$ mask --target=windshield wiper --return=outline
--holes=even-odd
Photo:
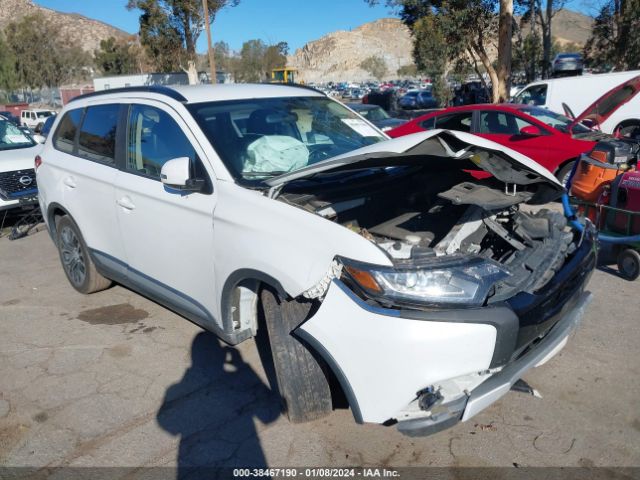
[[[241,172],[242,177],[273,177],[289,173],[289,171],[278,171],[264,172],[260,172],[254,171],[256,172]]]

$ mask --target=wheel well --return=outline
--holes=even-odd
[[[68,214],[61,206],[54,205],[49,208],[48,217],[49,230],[55,243],[57,236],[57,222],[59,218]]]
[[[553,173],[555,174],[553,175],[557,175],[560,171],[563,168],[568,164],[575,161],[577,161],[580,159],[573,157],[575,158],[570,158],[560,163]]]

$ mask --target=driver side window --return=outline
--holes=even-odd
[[[180,157],[188,157],[194,162],[196,158],[195,151],[189,140],[182,131],[179,125],[165,112],[159,109],[144,105],[132,105],[129,110],[126,147],[126,170],[138,174],[160,181],[161,167],[169,160]]]

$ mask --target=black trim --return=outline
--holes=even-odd
[[[292,333],[303,340],[313,348],[329,366],[339,382],[346,397],[350,407],[356,423],[360,424],[364,423],[361,410],[354,392],[346,376],[329,351],[311,334],[297,327]]]
[[[239,283],[245,280],[256,280],[266,284],[275,289],[282,298],[288,298],[288,295],[282,286],[277,280],[265,273],[254,269],[240,269],[231,273],[227,278],[223,287],[221,298],[221,307],[223,328],[230,333],[234,331],[233,326],[233,321],[231,309],[233,298],[233,292]]]
[[[166,86],[136,86],[132,87],[127,87],[98,91],[78,96],[70,100],[70,103],[75,101],[102,96],[104,95],[124,93],[153,93],[166,96],[180,102],[187,102],[187,99],[182,95],[176,91]]]
[[[235,345],[251,337],[251,332],[247,330],[238,332],[226,332],[218,326],[212,314],[201,304],[194,299],[175,289],[143,273],[132,268],[126,263],[106,253],[92,249],[88,250],[99,273],[168,308],[203,328],[212,332],[230,345]]]

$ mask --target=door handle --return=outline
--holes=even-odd
[[[130,197],[126,196],[125,196],[116,201],[118,205],[127,210],[134,210],[135,206]]]
[[[65,185],[70,188],[76,188],[77,185],[76,184],[74,177],[70,176],[68,177],[66,177],[63,181],[64,185]]]

